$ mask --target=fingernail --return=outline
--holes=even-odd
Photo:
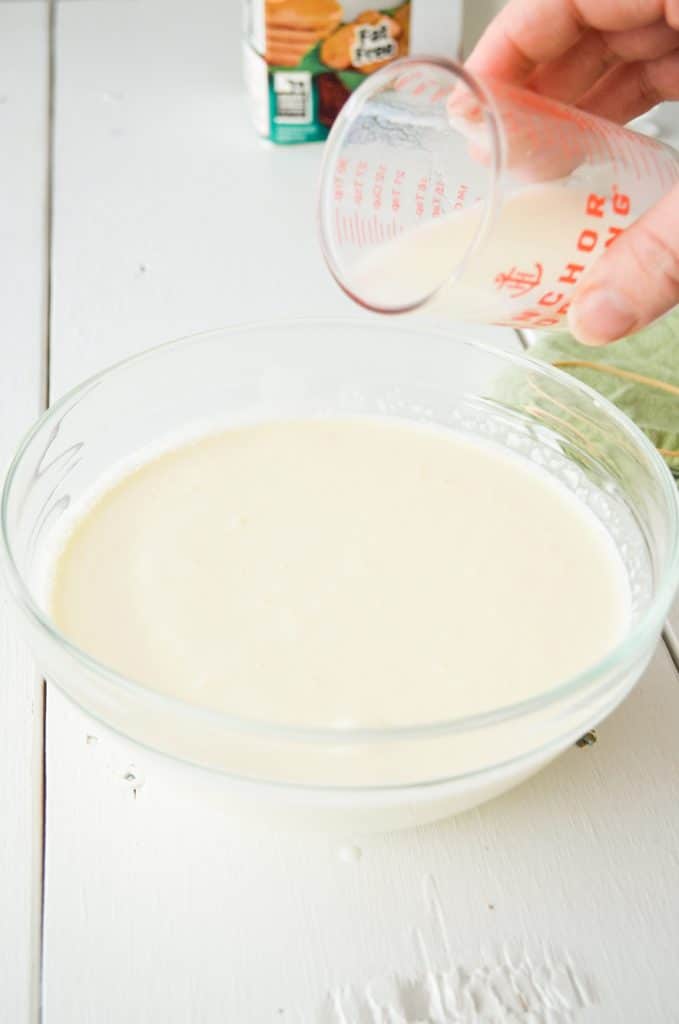
[[[583,344],[600,345],[619,339],[632,331],[636,322],[636,314],[629,301],[626,297],[614,291],[601,288],[592,288],[576,298],[569,312],[569,324],[573,333]]]

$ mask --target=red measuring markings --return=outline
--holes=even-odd
[[[348,167],[348,162],[346,158],[340,158],[337,162],[335,169],[333,180],[334,196],[335,202],[339,203],[343,200],[345,192],[345,177]]]
[[[354,173],[353,189],[354,195],[354,201],[356,205],[360,205],[363,201],[365,186],[365,177],[368,170],[368,163],[364,160],[360,160],[357,164]]]
[[[424,175],[417,183],[415,195],[415,204],[416,214],[419,218],[425,213],[425,197],[430,184],[430,179]]]
[[[437,217],[441,216],[443,212],[443,206],[446,194],[446,187],[445,182],[442,177],[439,177],[436,182],[434,188],[434,195],[432,201],[432,216]]]
[[[469,186],[461,183],[457,190],[455,201],[453,208],[456,210],[463,209],[465,204],[465,198],[469,189]]]
[[[372,193],[373,195],[373,209],[378,210],[382,207],[385,177],[386,179],[387,168],[385,164],[381,163],[376,169]]]
[[[398,213],[401,205],[401,191],[406,175],[405,169],[397,169],[395,173],[392,188],[391,208],[393,213]]]
[[[421,69],[402,73],[393,83],[393,87],[396,91],[403,92],[407,90],[412,95],[418,98],[422,98],[432,105],[439,103],[448,97],[450,90],[450,86],[442,83],[440,79],[430,72],[426,76]]]

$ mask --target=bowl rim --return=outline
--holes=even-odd
[[[514,353],[458,334],[456,329],[446,329],[421,322],[398,325],[392,320],[381,323],[356,317],[287,317],[274,320],[247,321],[178,337],[133,354],[95,373],[68,391],[38,417],[20,441],[6,471],[0,504],[0,562],[11,596],[30,625],[84,670],[99,676],[130,697],[177,711],[191,718],[210,721],[231,732],[272,735],[291,740],[348,745],[385,740],[419,739],[480,729],[549,708],[565,698],[574,697],[603,676],[643,651],[646,642],[659,634],[679,580],[679,498],[673,476],[655,447],[635,423],[605,397],[565,372],[531,358],[523,352]],[[248,332],[275,332],[289,328],[314,330],[367,328],[370,332],[408,334],[436,338],[454,346],[480,351],[493,358],[540,375],[588,398],[632,438],[650,464],[670,513],[670,553],[657,582],[652,600],[637,622],[609,652],[587,668],[535,696],[470,715],[411,725],[378,727],[303,726],[242,717],[207,708],[154,689],[128,677],[96,659],[67,638],[35,600],[16,563],[9,535],[8,515],[13,486],[22,461],[36,436],[68,406],[103,380],[177,349],[218,338],[227,341]]]

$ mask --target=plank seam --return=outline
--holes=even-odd
[[[47,126],[45,202],[45,254],[44,273],[45,279],[42,375],[42,407],[47,410],[50,403],[51,381],[51,343],[52,299],[54,182],[55,113],[56,27],[56,0],[47,0]],[[41,735],[40,740],[42,748],[41,779],[40,847],[39,892],[40,910],[37,941],[38,951],[37,991],[34,997],[35,1012],[31,1015],[41,1024],[44,1019],[45,930],[46,900],[47,774],[47,685],[43,678],[40,689],[42,712]]]
[[[662,635],[669,656],[679,679],[679,648],[677,645],[671,625],[668,623],[665,628]]]

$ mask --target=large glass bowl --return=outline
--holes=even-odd
[[[674,482],[654,448],[628,419],[588,388],[549,367],[412,323],[404,327],[365,321],[298,321],[235,327],[176,341],[121,363],[82,384],[54,405],[32,428],[10,466],[2,499],[2,552],[6,576],[38,664],[45,677],[91,715],[144,748],[144,757],[228,806],[292,810],[321,826],[339,820],[352,828],[389,828],[422,822],[467,808],[496,794],[531,774],[605,717],[629,691],[653,654],[678,578],[678,508]],[[626,636],[603,660],[537,697],[474,716],[397,729],[296,728],[215,713],[155,692],[97,662],[58,632],[45,607],[44,574],[66,513],[117,465],[142,451],[234,421],[332,415],[375,415],[438,424],[493,443],[540,465],[591,507],[612,537],[628,572],[634,610]]]

